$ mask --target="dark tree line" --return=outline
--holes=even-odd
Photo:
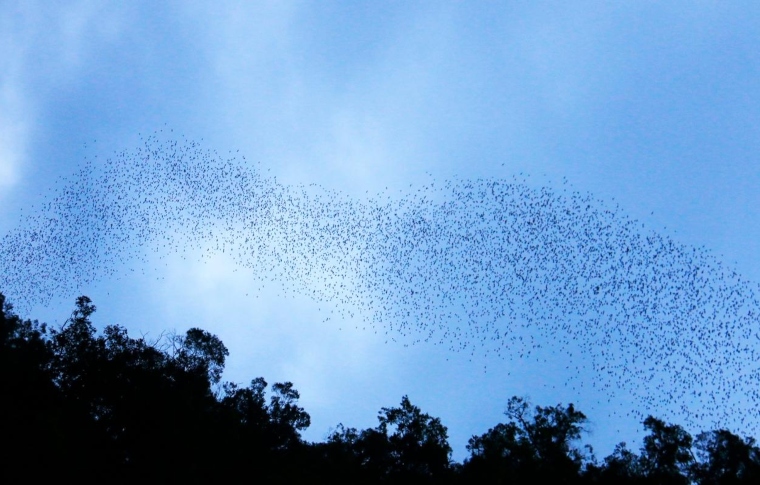
[[[403,397],[399,406],[379,410],[377,427],[361,430],[340,425],[321,443],[305,442],[299,433],[310,425],[310,415],[298,405],[299,394],[290,382],[269,384],[260,376],[245,387],[220,381],[228,351],[217,337],[197,328],[153,342],[130,337],[123,326],[107,326],[99,335],[89,318],[96,309],[88,297],[80,297],[71,316],[59,329],[19,318],[0,293],[0,482],[5,483],[34,483],[46,480],[72,480],[79,483],[199,483],[236,482],[291,483],[319,481],[345,483],[408,483],[697,484],[704,485],[760,483],[760,452],[753,438],[742,438],[726,430],[708,431],[693,437],[680,427],[649,416],[643,423],[648,433],[638,454],[621,443],[610,456],[598,461],[589,447],[579,446],[587,417],[573,406],[533,406],[517,396],[507,401],[506,421],[471,439],[467,446],[470,456],[462,463],[452,462],[446,427]]]

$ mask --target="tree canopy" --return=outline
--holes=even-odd
[[[0,459],[0,478],[4,484],[68,479],[81,483],[203,483],[238,480],[246,476],[270,483],[321,481],[356,483],[488,483],[689,484],[712,485],[760,483],[760,452],[753,438],[742,438],[724,429],[702,432],[694,438],[678,425],[649,416],[642,422],[647,432],[638,455],[621,442],[609,456],[598,462],[589,447],[580,445],[588,418],[573,405],[533,406],[524,398],[512,397],[505,406],[506,421],[469,440],[467,447],[470,456],[461,464],[452,461],[447,427],[402,396],[399,406],[380,408],[377,427],[360,430],[339,424],[322,443],[305,442],[300,433],[309,427],[312,418],[298,403],[300,395],[291,382],[274,383],[270,389],[264,377],[253,378],[247,386],[221,381],[228,350],[218,337],[198,328],[189,328],[183,335],[169,334],[155,342],[130,337],[126,328],[110,324],[99,333],[90,319],[97,309],[87,296],[78,297],[71,315],[59,329],[20,318],[0,293],[0,440],[4,451]]]

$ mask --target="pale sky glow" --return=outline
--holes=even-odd
[[[199,141],[204,148],[232,157],[296,194],[301,190],[357,205],[387,207],[434,184],[429,200],[445,200],[446,181],[520,180],[535,190],[590,192],[596,206],[636,221],[642,237],[657,234],[687,248],[702,248],[760,291],[760,7],[755,2],[169,2],[160,7],[151,2],[115,3],[84,1],[55,6],[47,2],[9,1],[0,8],[0,234],[11,235],[30,227],[28,221],[70,181],[88,158],[98,167],[117,152],[133,152],[151,132],[164,129],[164,136]],[[185,256],[162,253],[149,243],[138,261],[123,261],[113,277],[97,273],[93,282],[21,315],[54,324],[67,318],[79,294],[89,295],[97,307],[96,325],[123,324],[135,335],[198,326],[218,335],[231,350],[225,378],[244,384],[261,375],[269,382],[292,381],[313,421],[305,438],[319,441],[339,422],[359,428],[374,426],[379,408],[397,405],[403,396],[447,425],[455,459],[464,459],[467,439],[499,423],[508,398],[526,394],[539,406],[572,402],[590,418],[592,434],[586,438],[603,458],[619,440],[634,444],[640,425],[631,408],[679,423],[678,407],[655,392],[646,410],[639,390],[674,377],[661,369],[650,381],[621,386],[612,397],[593,385],[599,378],[581,344],[569,344],[560,352],[549,337],[533,336],[545,344],[534,360],[449,351],[447,346],[396,336],[366,324],[366,308],[314,300],[289,281],[272,281],[267,269],[242,267],[228,253],[199,257],[210,247],[196,248]],[[309,284],[362,288],[364,274],[316,275]],[[733,346],[760,351],[760,339],[735,336]],[[23,307],[7,275],[0,290]],[[731,397],[738,409],[758,407],[743,394]],[[611,362],[641,343],[626,349],[610,346]],[[0,260],[0,274],[19,263]],[[0,259],[11,253],[0,246]]]

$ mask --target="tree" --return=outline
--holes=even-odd
[[[420,408],[411,404],[407,395],[402,397],[400,408],[382,408],[378,417],[379,423],[377,431],[386,436],[389,443],[395,469],[400,475],[414,477],[440,477],[449,469],[451,450],[447,440],[447,428],[443,426],[439,418],[433,418],[427,414],[421,412]]]
[[[695,460],[691,452],[692,438],[683,428],[677,425],[668,425],[656,418],[649,416],[643,422],[644,427],[650,431],[649,435],[645,436],[641,459],[642,468],[647,478],[662,484],[685,484],[689,482],[688,473]]]
[[[328,436],[326,442],[315,445],[318,453],[317,458],[322,468],[330,479],[337,482],[352,483],[365,483],[370,481],[370,474],[363,465],[360,450],[360,433],[356,428],[346,427],[341,423]]]
[[[222,481],[239,477],[241,472],[254,464],[266,482],[292,482],[309,475],[299,464],[307,463],[310,456],[299,432],[310,425],[310,417],[298,404],[299,395],[290,382],[274,383],[268,403],[265,394],[267,383],[263,378],[254,379],[247,389],[231,384],[222,385],[223,392],[213,393],[211,386],[220,382],[228,350],[218,337],[195,327],[182,336],[152,343],[129,337],[126,329],[112,324],[99,333],[89,319],[96,310],[88,296],[79,297],[70,318],[57,330],[19,319],[0,293],[0,436],[0,444],[6,451],[0,459],[0,483],[19,483],[67,479],[79,482],[114,483],[126,482],[175,483]]]
[[[48,345],[47,326],[28,320],[23,320],[13,312],[13,307],[0,292],[0,447],[4,451],[0,456],[0,482],[9,483],[47,482],[57,478],[73,478],[87,463],[74,452],[78,444],[73,438],[74,431],[79,430],[63,405],[63,397],[59,389],[54,385],[51,369],[52,353]],[[57,450],[54,454],[43,455],[46,450]],[[40,466],[41,459],[45,459],[45,466]]]
[[[528,440],[520,436],[519,427],[514,423],[500,423],[480,436],[474,436],[468,441],[467,449],[471,455],[464,463],[464,473],[471,481],[499,483],[510,483],[518,481],[522,475],[533,472],[535,465],[535,455]]]
[[[326,443],[320,447],[322,459],[335,474],[349,481],[365,483],[380,482],[409,482],[420,483],[445,480],[451,473],[450,462],[451,449],[447,440],[447,428],[441,424],[440,419],[431,417],[412,404],[407,396],[403,396],[399,407],[381,408],[378,416],[379,426],[361,431],[341,425],[330,434]]]
[[[578,478],[584,454],[572,444],[580,438],[586,418],[584,414],[576,410],[572,403],[566,408],[560,404],[552,407],[537,406],[531,413],[529,403],[523,398],[513,397],[509,400],[505,414],[511,420],[507,423],[499,424],[481,436],[473,436],[469,441],[467,448],[471,455],[465,464],[465,473],[474,478],[501,481],[525,480],[529,477],[546,479],[556,483],[571,482]]]
[[[128,481],[142,480],[149,476],[155,481],[168,482],[200,477],[205,462],[215,451],[211,445],[219,436],[215,421],[217,403],[210,387],[221,375],[227,350],[217,337],[199,329],[190,329],[184,337],[174,339],[175,351],[170,354],[140,339],[131,339],[123,327],[109,325],[99,336],[90,319],[96,308],[88,297],[82,296],[76,299],[76,308],[60,329],[51,331],[48,346],[52,355],[50,365],[53,382],[62,395],[61,408],[78,430],[71,435],[79,445],[71,447],[88,460],[90,470],[97,465],[102,469],[100,481],[111,482],[119,478]]]
[[[297,405],[297,402],[300,397],[298,391],[294,389],[291,382],[284,383],[275,383],[272,387],[273,394],[270,400],[269,413],[272,429],[281,447],[292,447],[300,442],[300,431],[306,429],[310,424],[310,415]]]
[[[613,453],[605,458],[603,465],[592,464],[588,464],[584,472],[584,478],[590,483],[622,485],[642,484],[647,483],[641,464],[641,460],[639,456],[627,448],[625,442],[621,442],[616,445]]]
[[[721,485],[749,483],[760,483],[760,449],[756,446],[753,438],[741,438],[724,429],[702,433],[698,435],[695,444],[701,462],[693,467],[693,476],[700,485]]]
[[[224,369],[225,359],[230,353],[219,338],[199,328],[190,328],[183,337],[174,336],[175,353],[174,357],[188,372],[198,372],[208,376],[210,383],[215,384],[219,383]]]
[[[260,377],[253,380],[247,388],[241,388],[233,383],[225,383],[224,388],[224,395],[221,401],[222,407],[227,410],[227,417],[233,421],[233,425],[241,433],[236,440],[247,444],[251,451],[271,458],[272,454],[294,448],[301,444],[300,431],[310,426],[310,415],[297,405],[299,394],[290,382],[276,383],[272,386],[272,393],[269,404],[266,403],[266,388],[268,383]]]

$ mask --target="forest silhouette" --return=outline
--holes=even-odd
[[[20,317],[0,293],[0,387],[2,395],[0,426],[2,483],[34,483],[51,480],[85,483],[215,483],[246,481],[269,483],[390,483],[715,484],[760,483],[760,452],[753,438],[737,436],[724,428],[691,435],[680,426],[649,416],[642,422],[648,433],[637,453],[621,442],[611,455],[599,460],[582,440],[588,417],[572,405],[536,406],[517,396],[506,401],[505,421],[470,439],[467,448],[469,455],[461,464],[452,460],[446,426],[402,397],[399,406],[380,409],[377,427],[360,430],[339,424],[324,442],[306,442],[300,433],[310,425],[310,415],[298,404],[299,394],[291,382],[268,384],[263,377],[254,378],[246,387],[221,380],[228,351],[220,338],[196,327],[182,335],[165,333],[155,341],[130,337],[125,327],[110,325],[98,333],[90,318],[97,308],[87,296],[80,296],[70,317],[58,329]]]

